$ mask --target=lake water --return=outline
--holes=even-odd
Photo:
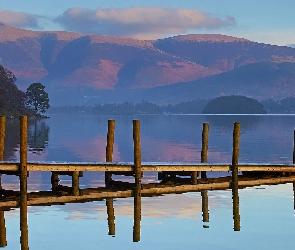
[[[109,235],[108,214],[105,200],[82,203],[70,203],[62,205],[42,206],[32,206],[28,208],[28,224],[30,249],[192,249],[293,249],[295,241],[294,194],[292,182],[287,184],[254,186],[239,190],[240,231],[234,231],[232,189],[208,191],[209,222],[203,222],[202,207],[202,197],[200,192],[191,192],[150,197],[141,197],[141,213],[140,242],[133,242],[134,210],[134,198],[118,198],[113,200],[115,219],[115,235]],[[292,163],[295,116],[289,115],[237,116],[173,115],[110,116],[79,115],[50,115],[51,119],[29,120],[29,161],[74,161],[78,162],[93,161],[105,161],[105,150],[108,118],[116,120],[115,140],[113,161],[133,161],[132,120],[137,119],[141,122],[142,162],[200,162],[202,126],[205,121],[210,123],[208,163],[230,163],[232,155],[232,135],[234,121],[241,123],[240,151],[239,163]],[[7,245],[5,249],[19,249],[20,221],[18,208],[4,212],[5,220]],[[18,160],[19,126],[17,121],[7,121],[4,160]],[[50,173],[41,173],[31,173],[28,182],[29,191],[51,190]],[[104,187],[104,173],[85,173],[80,179],[80,188]],[[19,190],[19,177],[2,175],[2,186],[5,189]],[[143,175],[143,183],[158,182],[156,172]],[[60,184],[71,187],[71,177],[60,175]],[[112,179],[133,182],[133,177],[115,176]],[[208,173],[208,177],[220,176],[222,173]]]

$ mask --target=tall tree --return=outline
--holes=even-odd
[[[17,116],[22,115],[26,113],[26,110],[24,106],[24,102],[25,94],[20,90],[19,90],[15,84],[16,78],[14,74],[10,71],[6,69],[1,65],[0,66],[0,115],[11,116]]]
[[[48,94],[44,89],[45,89],[45,86],[40,83],[32,83],[28,88],[26,92],[26,103],[27,107],[33,109],[36,113],[37,114],[41,113],[45,113],[48,108],[50,107],[49,103],[49,99]]]

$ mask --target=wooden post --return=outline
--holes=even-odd
[[[29,248],[28,243],[28,239],[27,208],[27,117],[25,116],[21,116],[20,119],[20,163],[19,172],[20,184],[20,219],[21,241],[21,249],[24,250],[28,250]]]
[[[106,162],[112,162],[113,160],[113,150],[114,140],[115,124],[115,120],[108,120],[108,130],[107,137],[106,154]],[[112,180],[112,172],[105,172],[105,185],[108,186],[109,186]]]
[[[5,221],[4,210],[0,210],[0,247],[4,247],[7,246],[6,231]]]
[[[75,196],[79,196],[79,171],[73,171],[72,174],[72,194]]]
[[[293,139],[293,164],[295,164],[295,130],[294,128]]]
[[[51,174],[51,178],[52,190],[53,192],[56,191],[56,190],[58,186],[59,180],[58,172],[54,171],[52,171]]]
[[[108,218],[108,223],[109,231],[108,235],[115,235],[115,218],[113,202],[113,198],[107,198],[106,201],[107,210]]]
[[[3,161],[4,155],[4,144],[5,134],[6,118],[4,116],[0,116],[0,161]]]
[[[6,118],[4,116],[0,116],[0,161],[3,161],[4,157],[4,148],[5,138],[5,134]],[[2,189],[2,175],[0,172],[0,189]]]
[[[239,205],[238,184],[238,168],[239,150],[240,130],[240,124],[236,122],[234,123],[233,140],[233,144],[232,165],[232,189],[233,209],[234,229],[234,231],[240,231],[240,222]]]
[[[138,120],[133,120],[133,131],[134,149],[134,165],[135,179],[135,183],[136,185],[141,184],[141,178],[142,174],[141,165],[141,154],[140,135],[140,121]]]
[[[134,218],[133,237],[133,241],[135,242],[139,242],[140,240],[140,233],[141,211],[141,178],[142,174],[141,165],[141,157],[140,136],[140,121],[138,120],[134,120],[133,123],[133,129],[134,151],[134,165],[135,179],[134,200]]]
[[[209,128],[209,123],[203,123],[202,138],[202,144],[201,159],[201,163],[207,163],[208,148],[208,144]],[[201,178],[207,178],[207,176],[205,171],[202,171],[201,174]]]
[[[201,191],[202,201],[202,212],[203,222],[209,222],[209,215],[208,196],[208,192],[206,189],[205,191]]]
[[[293,139],[293,164],[295,164],[295,130],[294,128]],[[294,209],[295,211],[295,183],[293,183],[293,197]]]

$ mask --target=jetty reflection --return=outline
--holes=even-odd
[[[64,186],[60,185],[53,187],[51,191],[47,191],[31,192],[27,193],[27,199],[22,199],[23,195],[23,190],[17,191],[1,189],[1,193],[0,204],[0,247],[5,247],[9,243],[6,239],[5,211],[16,208],[20,208],[21,249],[29,249],[28,219],[27,206],[44,206],[59,205],[69,203],[81,203],[105,200],[106,206],[108,229],[108,235],[114,236],[116,232],[115,227],[115,218],[114,199],[130,197],[134,197],[134,214],[133,237],[133,242],[139,242],[141,238],[141,216],[142,212],[141,201],[141,197],[149,197],[160,196],[164,194],[180,194],[190,192],[200,192],[202,204],[202,219],[204,228],[210,228],[207,224],[209,221],[209,210],[208,191],[217,190],[232,190],[233,231],[241,231],[240,219],[239,198],[238,191],[243,188],[264,185],[275,185],[280,184],[293,183],[293,189],[294,191],[295,176],[287,176],[255,178],[251,178],[244,176],[238,176],[238,185],[234,185],[231,176],[227,177],[213,178],[199,178],[197,184],[191,184],[189,178],[181,178],[177,177],[164,180],[160,183],[139,184],[117,181],[112,181],[105,187],[78,189],[78,195],[73,195],[73,187]]]

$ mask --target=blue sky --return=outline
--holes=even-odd
[[[23,1],[15,0],[1,1],[0,14],[0,21],[16,27],[37,30],[63,30],[84,33],[90,33],[131,37],[142,39],[156,39],[180,34],[199,33],[207,33],[222,34],[246,38],[254,41],[280,45],[295,44],[295,0],[250,0],[246,1],[234,0],[153,0],[146,1],[138,0],[123,1],[119,0],[98,1],[90,0],[79,0],[63,1],[57,0],[43,1],[29,0]]]

